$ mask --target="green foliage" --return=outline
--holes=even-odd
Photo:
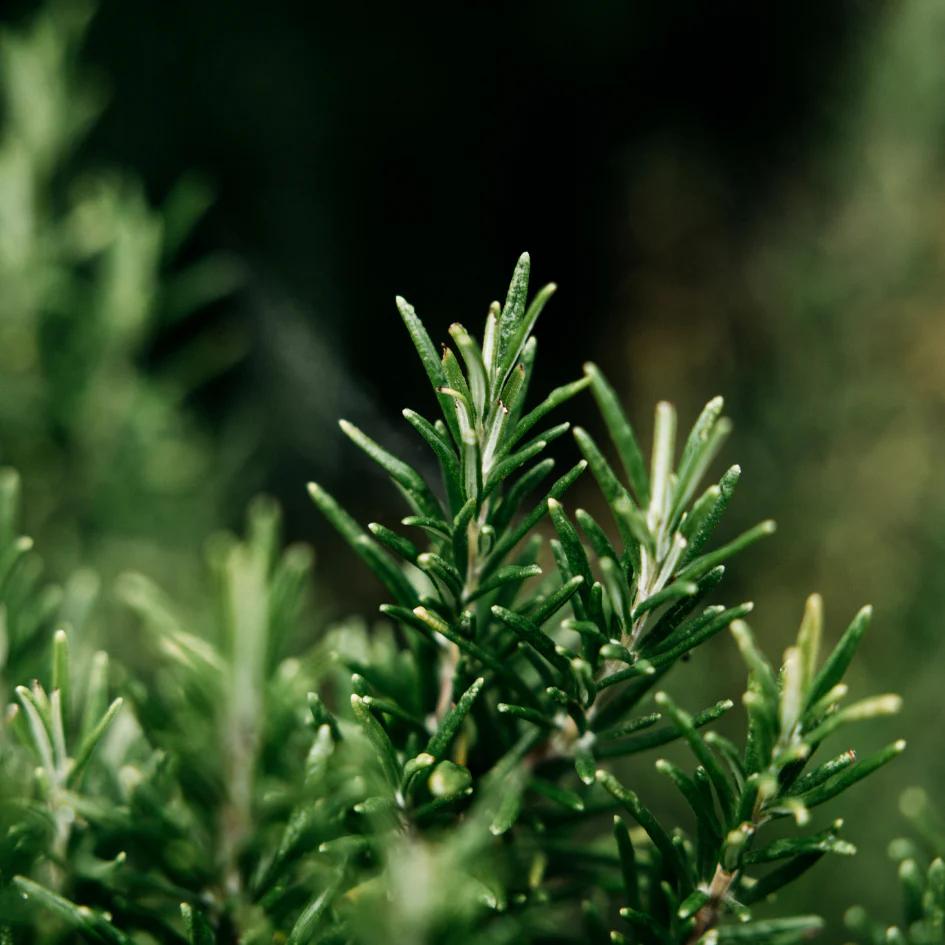
[[[87,573],[77,575],[67,594],[57,585],[43,583],[43,561],[36,551],[32,537],[19,533],[20,522],[21,484],[19,475],[13,469],[3,468],[0,472],[0,693],[9,697],[9,686],[35,672],[43,650],[47,646],[56,620],[68,615],[75,621],[84,622],[89,605],[97,590],[96,579]]]
[[[528,301],[529,259],[520,258],[504,304],[491,304],[481,344],[457,323],[441,356],[411,306],[397,302],[443,415],[432,421],[409,409],[403,415],[431,451],[440,478],[434,483],[348,422],[341,428],[390,478],[407,506],[399,529],[375,522],[363,529],[321,486],[309,484],[311,498],[391,596],[376,628],[349,624],[329,632],[313,649],[296,649],[311,555],[302,547],[280,551],[278,511],[266,500],[252,506],[244,539],[218,535],[206,548],[208,608],[188,613],[146,576],[126,573],[117,584],[147,679],[89,652],[75,627],[50,634],[52,612],[24,624],[35,588],[6,599],[11,656],[49,639],[48,668],[33,670],[27,656],[8,662],[4,675],[36,672],[40,680],[17,688],[2,729],[4,800],[0,808],[0,900],[7,941],[55,941],[72,931],[89,942],[494,942],[787,943],[801,941],[822,924],[816,916],[771,917],[766,902],[825,855],[851,856],[837,819],[818,827],[815,810],[900,753],[902,742],[858,761],[849,749],[834,757],[820,746],[852,723],[897,711],[899,699],[888,694],[843,705],[845,672],[871,617],[865,608],[823,661],[821,599],[810,597],[797,638],[777,670],[767,661],[744,620],[752,606],[706,603],[722,582],[729,560],[774,529],[768,521],[721,545],[711,541],[740,474],[734,466],[715,484],[701,485],[730,428],[719,398],[711,400],[678,450],[675,411],[658,405],[649,464],[609,384],[596,367],[528,409],[536,349],[532,330],[553,286]],[[728,698],[693,714],[658,688],[678,661],[729,627],[748,670],[746,743],[740,747],[712,728],[734,705]],[[627,480],[625,484],[589,432],[573,431],[582,459],[548,484],[554,460],[542,454],[568,423],[532,433],[545,416],[587,387],[594,394]],[[691,834],[664,821],[634,787],[621,760],[673,743],[692,754],[693,764],[655,761],[691,809]],[[564,506],[568,488],[590,466],[612,522]],[[0,498],[1,556],[16,557],[16,479],[8,473]]]
[[[232,292],[242,277],[239,266],[222,254],[196,257],[188,241],[212,201],[208,186],[193,177],[182,177],[157,208],[148,202],[142,183],[123,171],[85,166],[80,148],[102,109],[106,95],[84,70],[78,56],[92,9],[85,2],[58,0],[39,13],[27,28],[0,30],[0,367],[5,389],[0,402],[3,460],[25,473],[33,519],[59,562],[101,565],[111,570],[129,542],[170,543],[191,523],[201,535],[214,525],[220,474],[227,464],[213,454],[214,439],[185,408],[188,396],[242,355],[243,341],[216,325],[197,329],[190,315]],[[167,338],[184,330],[193,340],[172,345]]]
[[[875,920],[863,906],[850,907],[845,916],[847,929],[861,945],[879,945],[884,942],[899,945],[938,945],[945,937],[945,825],[924,791],[918,788],[910,788],[903,793],[900,800],[900,808],[912,825],[914,839],[897,839],[890,844],[889,855],[897,863],[902,912],[901,924],[888,926]]]
[[[201,909],[218,921],[221,908],[232,909],[248,938],[269,928],[265,919],[242,913],[242,889],[264,852],[256,844],[277,841],[297,792],[303,787],[310,741],[304,721],[306,692],[314,679],[309,659],[284,659],[283,650],[297,624],[311,557],[304,548],[278,549],[278,512],[269,502],[259,502],[251,509],[246,540],[220,535],[208,550],[208,580],[216,593],[202,633],[194,634],[159,589],[140,575],[123,576],[118,592],[140,619],[143,646],[150,647],[157,667],[149,685],[124,676],[124,697],[110,698],[116,676],[105,653],[83,654],[73,629],[55,631],[45,680],[16,688],[16,700],[5,716],[2,748],[6,830],[0,854],[0,914],[16,929],[34,924],[53,940],[61,924],[79,931],[90,941],[128,942],[145,929],[162,941],[180,940],[179,903],[183,898],[188,935],[206,942],[210,927]],[[277,784],[279,793],[258,808],[262,792]],[[212,904],[213,888],[228,903],[225,907]]]
[[[381,609],[405,634],[417,667],[436,666],[437,691],[421,683],[399,693],[384,680],[370,681],[353,704],[394,797],[385,799],[407,820],[431,809],[423,778],[462,724],[453,760],[466,767],[457,790],[435,808],[441,826],[472,800],[476,785],[505,780],[505,796],[490,821],[491,834],[506,837],[505,857],[520,865],[508,875],[529,876],[529,885],[504,891],[523,928],[545,928],[533,907],[557,886],[602,892],[614,884],[600,863],[586,862],[567,834],[585,819],[596,820],[610,795],[640,824],[647,838],[638,858],[625,831],[617,831],[627,904],[622,913],[641,939],[680,942],[710,940],[794,941],[819,925],[816,919],[761,920],[736,926],[718,925],[727,911],[746,919],[749,904],[762,901],[829,852],[848,856],[854,849],[838,837],[839,822],[821,831],[759,845],[755,837],[767,823],[790,815],[801,828],[811,820],[810,809],[833,798],[903,750],[901,742],[856,763],[851,751],[804,772],[809,758],[831,734],[851,722],[898,710],[899,698],[886,695],[839,708],[846,689],[841,680],[870,616],[864,609],[822,666],[820,598],[811,597],[796,645],[788,650],[780,673],[771,668],[742,620],[751,606],[700,606],[723,577],[725,561],[774,529],[768,521],[714,550],[706,548],[740,476],[737,466],[699,495],[699,485],[730,429],[718,397],[700,414],[676,461],[674,410],[659,404],[649,469],[611,387],[593,364],[585,372],[629,481],[625,486],[589,434],[578,428],[574,438],[607,500],[618,545],[588,512],[576,510],[577,529],[562,506],[562,479],[517,526],[503,508],[552,467],[541,455],[549,434],[520,446],[520,431],[583,384],[564,387],[522,420],[516,419],[535,364],[529,333],[549,288],[526,310],[528,259],[522,257],[504,305],[492,304],[480,346],[458,324],[450,329],[466,370],[448,347],[441,358],[409,304],[398,305],[445,415],[436,425],[405,412],[439,463],[445,507],[420,475],[348,424],[341,427],[395,481],[412,513],[402,523],[425,533],[429,548],[422,552],[412,539],[376,522],[367,534],[316,484],[311,496],[395,598]],[[731,706],[725,702],[693,717],[658,692],[655,713],[631,715],[680,657],[730,625],[749,670],[747,746],[742,751],[722,736],[699,731]],[[696,816],[696,842],[665,830],[637,796],[598,762],[677,740],[687,741],[699,765],[692,776],[665,760],[656,765],[679,787]],[[532,536],[512,565],[506,560],[546,509],[556,534],[549,544],[558,573],[530,591],[527,582],[540,576],[540,542]],[[424,754],[416,755],[403,721],[414,718],[436,728]],[[590,898],[587,908],[606,916],[608,907]],[[506,357],[502,338],[514,339],[515,357]]]

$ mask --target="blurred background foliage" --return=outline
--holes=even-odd
[[[56,5],[41,14],[26,32],[6,31],[1,48],[3,122],[0,144],[0,308],[0,370],[3,378],[2,417],[4,461],[24,471],[34,525],[61,565],[96,564],[108,571],[138,543],[144,552],[187,548],[189,535],[181,534],[182,520],[205,530],[220,521],[218,496],[228,473],[227,452],[238,448],[238,430],[217,437],[184,404],[194,390],[241,354],[230,335],[209,325],[194,326],[186,348],[164,357],[160,353],[161,337],[202,306],[230,293],[240,279],[240,267],[221,254],[178,264],[177,258],[209,201],[207,188],[194,179],[181,178],[157,207],[150,204],[141,181],[131,172],[85,166],[80,149],[105,100],[77,58],[91,9],[76,5]]]
[[[262,487],[281,501],[288,536],[315,544],[319,607],[328,614],[372,613],[380,594],[317,518],[301,487],[311,477],[325,483],[360,519],[398,516],[379,476],[341,447],[335,416],[367,424],[422,465],[421,450],[405,437],[399,411],[428,403],[419,373],[399,379],[404,402],[385,402],[391,352],[410,357],[391,298],[403,291],[442,337],[453,319],[478,325],[483,292],[500,293],[511,261],[528,248],[542,278],[561,285],[540,332],[547,387],[579,376],[581,358],[596,359],[618,385],[645,437],[654,400],[672,398],[689,418],[710,394],[724,393],[737,429],[726,455],[746,470],[730,524],[733,533],[765,514],[780,521],[779,536],[734,569],[739,593],[757,600],[755,624],[772,651],[786,644],[807,592],[822,591],[834,636],[864,601],[876,606],[876,628],[865,649],[856,688],[903,690],[910,751],[885,776],[890,817],[866,789],[849,827],[861,855],[824,886],[816,873],[797,886],[794,906],[838,912],[855,900],[894,913],[884,845],[902,830],[892,799],[908,784],[934,789],[944,771],[937,739],[945,602],[945,317],[945,7],[933,1],[778,5],[618,3],[414,6],[224,3],[4,4],[0,138],[0,459],[23,472],[28,529],[40,543],[53,577],[63,580],[80,564],[102,576],[107,604],[114,574],[129,567],[151,574],[186,600],[200,593],[200,547],[211,530],[240,521],[248,498]],[[678,681],[715,698],[739,691],[741,673],[728,641],[720,640]],[[576,420],[595,426],[589,404],[575,404]],[[593,504],[593,487],[585,482],[571,501]]]

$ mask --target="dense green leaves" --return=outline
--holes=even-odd
[[[811,700],[811,690],[823,672],[817,666],[822,630],[822,605],[815,595],[808,602],[795,646],[788,648],[780,673],[775,671],[760,651],[748,626],[737,619],[731,626],[750,674],[745,700],[749,718],[748,742],[743,752],[717,734],[702,735],[695,719],[662,692],[654,700],[690,748],[698,764],[694,775],[664,760],[656,764],[684,796],[695,821],[696,843],[681,848],[689,861],[686,868],[673,867],[673,875],[688,877],[679,894],[696,907],[682,906],[665,932],[666,941],[694,942],[709,931],[706,941],[739,941],[744,929],[752,929],[750,941],[782,941],[787,933],[814,928],[804,920],[768,920],[736,926],[718,925],[725,912],[765,899],[815,864],[824,855],[853,855],[855,848],[839,836],[840,820],[824,832],[805,832],[811,809],[837,796],[900,754],[905,744],[900,741],[859,761],[848,751],[803,773],[806,763],[822,740],[842,726],[894,710],[897,703],[889,697],[863,700],[846,710],[837,707],[846,687],[832,687],[829,700]],[[666,857],[666,838],[634,793],[603,771],[598,777],[642,824]],[[786,816],[793,817],[800,834],[762,841],[762,831],[770,822]],[[753,871],[772,862],[779,865],[756,878]],[[838,664],[836,652],[825,661],[827,668]],[[837,646],[842,654],[849,643],[846,635]],[[636,907],[635,916],[647,914]]]
[[[898,865],[898,881],[902,915],[896,924],[891,925],[871,915],[867,908],[858,905],[850,908],[845,915],[845,923],[852,939],[863,945],[892,942],[902,945],[936,945],[945,939],[945,843],[940,812],[921,788],[911,788],[904,792],[900,800],[900,809],[911,824],[913,837],[895,840],[889,847],[889,855]]]
[[[751,910],[822,859],[853,854],[838,822],[815,830],[811,813],[899,755],[902,741],[859,759],[846,744],[820,749],[847,726],[896,711],[898,698],[887,694],[843,704],[845,672],[870,616],[864,609],[825,660],[821,599],[809,599],[797,638],[776,669],[744,621],[753,605],[715,603],[731,559],[774,530],[770,521],[711,546],[740,474],[738,466],[704,484],[731,429],[719,397],[710,401],[683,438],[673,406],[659,403],[648,457],[614,391],[597,366],[529,406],[537,357],[533,328],[554,287],[528,297],[530,262],[526,253],[517,264],[503,305],[490,305],[481,341],[456,322],[441,353],[409,304],[396,302],[443,416],[433,423],[411,409],[402,414],[429,450],[435,481],[347,421],[341,430],[387,474],[406,506],[399,521],[360,524],[319,484],[308,485],[312,501],[387,593],[376,626],[350,622],[303,646],[296,643],[311,555],[302,548],[279,549],[278,512],[266,501],[252,506],[245,539],[218,535],[208,547],[210,603],[205,614],[181,614],[172,597],[142,575],[123,575],[115,590],[135,618],[137,649],[158,668],[147,686],[135,661],[110,673],[105,654],[89,655],[73,630],[51,634],[48,620],[10,639],[49,653],[38,682],[21,675],[0,738],[2,760],[11,759],[18,804],[10,831],[0,802],[0,905],[13,910],[0,942],[27,940],[32,925],[98,942],[163,941],[357,945],[385,941],[469,943],[631,941],[647,945],[800,942],[821,925],[816,917],[754,917]],[[671,695],[673,666],[729,627],[748,670],[745,745],[714,729],[736,703],[728,697],[695,712]],[[539,423],[587,387],[598,404],[618,465],[584,428],[573,430],[580,459],[551,481],[547,447],[571,428],[565,420],[534,434]],[[654,759],[658,771],[685,802],[686,822],[665,825],[624,759],[673,743],[693,758]],[[912,923],[939,920],[940,866],[927,873],[903,867]],[[26,550],[14,529],[16,480],[0,476],[0,572]],[[611,515],[609,523],[571,505],[567,494],[588,465]]]

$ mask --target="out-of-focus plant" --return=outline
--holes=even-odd
[[[60,560],[115,542],[161,542],[181,533],[192,538],[216,525],[221,457],[211,458],[214,441],[194,420],[184,403],[193,390],[240,355],[235,336],[186,330],[193,338],[171,355],[157,355],[157,346],[195,312],[234,289],[240,275],[236,264],[224,255],[187,259],[187,240],[210,203],[206,186],[185,176],[157,209],[150,204],[139,181],[127,173],[86,167],[80,149],[105,100],[77,58],[91,10],[84,2],[53,2],[24,29],[4,28],[0,37],[0,450],[26,477],[33,519]]]
[[[129,942],[140,931],[162,942],[181,941],[180,901],[186,901],[185,919],[194,922],[191,904],[208,912],[220,929],[220,941],[228,940],[226,928],[239,928],[242,941],[271,941],[272,921],[243,887],[259,883],[252,871],[292,881],[290,903],[314,890],[307,862],[296,876],[291,839],[300,822],[289,815],[305,799],[317,803],[309,784],[318,768],[305,697],[316,677],[311,657],[291,658],[310,566],[310,552],[299,546],[280,551],[278,512],[270,501],[259,501],[251,508],[245,540],[221,534],[207,548],[207,580],[212,590],[206,612],[183,613],[150,580],[131,572],[120,579],[119,595],[139,617],[155,668],[144,683],[111,668],[105,652],[89,653],[84,639],[71,628],[54,633],[48,665],[30,685],[19,685],[4,720],[0,749],[3,800],[0,804],[0,927],[7,940],[55,941],[69,928],[88,941]],[[126,697],[114,697],[115,680],[121,680]]]
[[[67,623],[78,632],[83,632],[98,592],[98,579],[88,570],[78,571],[63,587],[46,579],[42,557],[35,551],[33,538],[21,532],[21,484],[19,475],[9,467],[0,470],[0,698],[10,697],[10,686],[37,673],[56,624]]]
[[[889,855],[898,865],[898,874],[902,903],[902,918],[899,924],[889,926],[876,920],[868,909],[858,905],[849,909],[845,918],[847,927],[861,945],[939,945],[945,938],[945,826],[939,813],[922,788],[909,788],[900,797],[900,808],[913,827],[912,837],[896,839],[890,844]]]

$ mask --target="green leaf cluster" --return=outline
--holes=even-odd
[[[234,466],[188,404],[203,387],[242,358],[247,346],[238,329],[211,315],[207,307],[231,295],[244,278],[242,266],[225,253],[196,253],[194,236],[214,198],[207,183],[184,174],[156,205],[133,173],[91,164],[83,147],[107,101],[103,84],[86,69],[81,53],[93,9],[86,0],[49,0],[21,26],[0,26],[0,317],[0,369],[4,391],[0,406],[4,461],[24,473],[37,532],[55,566],[115,570],[129,538],[150,545],[152,561],[161,549],[197,542],[217,521],[222,489]]]
[[[779,916],[768,903],[779,890],[825,857],[853,854],[836,817],[818,825],[819,809],[901,752],[903,742],[861,759],[835,737],[900,706],[892,694],[846,702],[844,676],[871,617],[864,608],[826,656],[820,597],[809,598],[795,642],[773,666],[745,622],[752,605],[716,603],[730,561],[774,530],[768,521],[722,543],[716,535],[741,473],[736,465],[706,484],[730,427],[720,397],[710,401],[683,439],[672,406],[658,404],[648,459],[611,385],[597,366],[544,397],[532,394],[537,347],[533,330],[554,286],[529,294],[530,260],[520,257],[503,303],[489,305],[481,339],[455,323],[440,350],[408,302],[396,303],[429,382],[439,417],[405,409],[404,419],[430,451],[431,478],[347,421],[341,429],[389,477],[405,506],[400,522],[360,524],[319,484],[308,485],[314,503],[378,580],[388,599],[371,627],[353,620],[301,645],[311,553],[300,547],[281,548],[279,511],[265,499],[251,506],[244,537],[216,535],[206,547],[206,609],[190,613],[144,574],[124,574],[115,588],[135,661],[88,654],[83,634],[54,614],[16,624],[2,674],[19,684],[0,733],[6,800],[0,806],[0,913],[7,941],[56,941],[72,933],[89,942],[291,943],[484,942],[790,943],[804,940],[822,924],[817,916]],[[744,739],[715,730],[735,702],[727,697],[698,711],[684,708],[667,693],[674,665],[728,629],[747,668]],[[690,811],[684,823],[671,825],[632,777],[646,753],[671,745],[691,762],[652,759]],[[550,414],[587,389],[596,400],[611,447]],[[600,492],[602,515],[567,506],[570,488],[588,468]],[[1,561],[17,547],[13,486],[0,496]],[[580,457],[556,475],[546,447],[570,431]]]
[[[861,945],[934,945],[945,939],[945,827],[940,814],[923,789],[914,787],[906,790],[900,798],[900,809],[912,826],[912,837],[894,840],[889,847],[889,856],[897,865],[898,883],[902,907],[901,920],[895,925],[888,925],[875,919],[867,909],[857,904],[846,911],[845,923],[850,934]]]

